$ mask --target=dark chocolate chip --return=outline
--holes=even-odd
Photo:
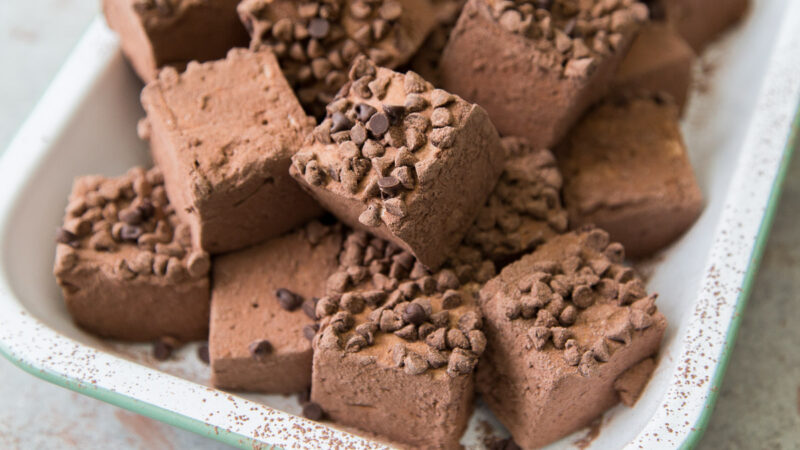
[[[144,233],[141,227],[134,225],[124,224],[120,230],[120,239],[127,241],[135,241]]]
[[[367,124],[367,129],[371,132],[373,136],[379,138],[383,136],[389,128],[390,123],[389,119],[387,115],[383,113],[379,113],[372,115]]]
[[[315,298],[305,300],[302,305],[303,312],[310,318],[316,320],[316,304],[318,300],[315,296]]]
[[[159,339],[153,343],[153,356],[156,360],[160,361],[164,361],[170,358],[174,349],[174,344],[167,339]]]
[[[248,347],[251,356],[255,357],[259,357],[264,356],[271,353],[273,350],[271,343],[267,340],[257,340],[250,343]]]
[[[377,109],[370,105],[365,103],[360,103],[355,106],[356,116],[358,120],[366,124],[370,119],[377,111]]]
[[[322,419],[324,416],[324,412],[321,407],[316,403],[310,401],[303,406],[303,416],[308,419],[317,421]]]
[[[209,348],[208,344],[202,344],[198,347],[197,351],[197,355],[200,360],[206,364],[209,364],[210,360],[209,352]]]
[[[405,107],[398,105],[383,105],[382,108],[384,112],[388,117],[391,124],[395,124],[402,120],[405,114]]]
[[[325,38],[328,34],[330,30],[330,23],[326,19],[320,18],[315,18],[310,20],[308,27],[308,32],[311,37],[315,39],[321,39]]]
[[[317,324],[309,324],[304,326],[302,330],[303,332],[304,337],[310,341],[312,341],[314,338],[318,330],[319,325]]]
[[[382,177],[378,178],[377,183],[380,190],[386,195],[393,196],[400,192],[403,188],[403,187],[399,179],[393,176],[386,177]]]
[[[274,293],[281,307],[285,310],[290,311],[294,311],[302,305],[304,300],[301,296],[294,293],[289,290],[284,288],[280,288]]]
[[[150,199],[145,198],[141,202],[137,207],[142,215],[143,220],[147,220],[152,217],[155,212],[155,208],[153,204]]]
[[[59,228],[56,233],[56,242],[69,245],[75,247],[76,247],[79,241],[77,236],[73,233],[63,228]]]
[[[335,133],[348,130],[352,128],[353,124],[345,115],[340,112],[335,112],[331,117],[332,124],[331,128],[331,132]]]
[[[406,306],[404,311],[402,317],[404,321],[415,325],[419,325],[424,322],[427,318],[427,314],[422,306],[416,303],[411,303]]]
[[[141,223],[144,219],[142,212],[139,208],[126,208],[119,212],[119,219],[127,224],[132,225],[137,225]]]

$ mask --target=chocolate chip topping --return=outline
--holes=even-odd
[[[349,87],[365,98],[376,96],[380,98],[385,95],[386,87],[383,81],[374,77],[375,71],[362,63],[356,64],[358,57],[368,57],[378,64],[394,67],[409,57],[421,38],[410,32],[402,5],[395,0],[377,0],[350,2],[339,0],[327,0],[323,2],[250,2],[239,8],[244,22],[251,31],[253,49],[268,47],[274,52],[287,79],[295,90],[303,106],[312,114],[320,118],[324,113],[324,106],[349,79],[354,82]],[[287,6],[296,8],[297,15],[286,12]],[[348,75],[347,68],[353,64]]]
[[[318,421],[324,419],[324,412],[320,405],[314,402],[307,402],[302,407],[302,412],[304,417],[311,420]]]
[[[126,280],[149,276],[164,277],[175,283],[206,277],[210,268],[210,258],[207,253],[193,248],[190,230],[186,225],[180,223],[167,199],[162,176],[158,168],[147,170],[136,167],[121,177],[107,178],[92,176],[79,178],[76,182],[70,203],[67,207],[63,226],[59,229],[56,239],[58,243],[67,245],[75,250],[56,260],[55,274],[63,274],[82,263],[95,264],[99,258],[89,256],[87,252],[98,252],[102,257],[103,264],[108,264],[111,274]]]
[[[199,346],[197,350],[197,355],[199,360],[200,359],[203,363],[207,364],[210,364],[209,347],[207,343],[204,343]]]
[[[571,0],[518,0],[510,1],[486,0],[489,13],[506,32],[523,36],[537,41],[537,56],[534,60],[539,66],[551,70],[563,70],[563,74],[568,77],[586,77],[593,71],[597,60],[612,54],[621,48],[624,36],[646,21],[648,17],[648,8],[639,2],[607,2],[602,5],[591,2],[575,2]]]
[[[367,128],[371,133],[373,137],[380,138],[388,131],[390,123],[387,115],[382,113],[378,113],[373,115],[372,115],[367,124]]]
[[[328,34],[330,30],[330,23],[326,20],[322,18],[314,18],[309,21],[308,28],[308,32],[311,37],[315,39],[324,39]]]
[[[289,311],[293,311],[300,307],[303,304],[304,300],[302,297],[294,293],[287,289],[283,288],[279,288],[275,293],[276,298],[283,309]]]
[[[260,358],[270,354],[273,352],[273,347],[271,343],[267,340],[257,340],[252,342],[248,346],[248,350],[251,356],[255,358]]]
[[[317,305],[316,313],[324,327],[343,345],[333,343],[334,337],[329,338],[331,347],[349,353],[358,353],[371,345],[384,345],[378,335],[387,334],[401,342],[394,345],[391,354],[394,366],[412,375],[451,365],[450,376],[469,373],[474,369],[477,358],[486,348],[486,338],[481,330],[483,320],[474,302],[477,286],[468,275],[460,281],[454,269],[446,268],[433,275],[409,253],[392,244],[377,238],[370,238],[365,232],[352,232],[345,240],[339,255],[340,267],[337,273],[350,274],[364,271],[373,274],[343,287],[339,281],[332,282],[342,288],[336,298],[328,297],[321,299]],[[454,258],[450,264],[466,268],[466,259],[477,265],[482,263],[480,255],[463,249],[459,254],[464,260]],[[451,355],[457,349],[461,352],[451,363]],[[423,344],[424,351],[419,351],[418,343]],[[309,338],[314,338],[313,330],[308,332]]]
[[[596,373],[599,364],[608,361],[615,349],[630,343],[635,333],[648,328],[655,322],[652,316],[656,311],[653,296],[649,297],[640,278],[630,269],[610,260],[608,253],[615,257],[623,251],[614,243],[610,243],[607,233],[592,226],[551,239],[537,251],[511,266],[500,275],[508,289],[500,299],[506,317],[510,320],[521,321],[528,326],[526,350],[535,351],[548,351],[552,348],[562,351],[563,360],[568,365],[576,367],[581,376],[591,376]],[[580,341],[587,338],[584,331],[572,332],[586,326],[586,320],[603,327],[600,340]],[[608,310],[608,304],[616,308],[603,320],[592,318],[581,320],[582,315]],[[466,315],[459,320],[459,330],[468,334],[466,328],[480,328],[476,319],[471,323]],[[470,335],[470,349],[478,355],[482,345],[481,338],[475,335],[474,346]],[[539,259],[543,254],[557,259]]]

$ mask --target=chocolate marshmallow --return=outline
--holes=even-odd
[[[407,252],[392,244],[358,230],[347,237],[341,256],[339,272],[328,279],[328,293],[316,304],[321,329],[314,340],[314,355],[311,400],[321,407],[325,415],[338,423],[378,434],[396,442],[413,447],[438,448],[457,448],[473,408],[473,372],[486,344],[482,329],[483,320],[475,300],[480,280],[486,281],[494,273],[492,263],[472,257],[472,264],[451,261],[437,272],[430,272]]]
[[[435,25],[435,12],[430,0],[244,0],[238,8],[242,19],[252,36],[251,48],[268,47],[275,52],[290,84],[296,91],[301,103],[310,114],[322,118],[325,114],[325,105],[331,101],[341,86],[347,82],[347,70],[358,55],[365,55],[381,66],[394,68],[408,61]]]
[[[569,213],[571,227],[578,227],[585,224],[594,224],[608,231],[613,239],[622,243],[631,257],[641,257],[650,255],[674,241],[696,220],[702,209],[702,194],[697,184],[679,129],[677,107],[668,99],[658,95],[639,94],[603,103],[587,114],[565,139],[555,153],[564,178],[564,201]]]
[[[654,22],[645,26],[636,37],[616,73],[612,82],[612,95],[628,91],[639,91],[662,92],[670,94],[681,112],[685,105],[691,83],[692,65],[695,58],[694,51],[678,33],[669,25],[659,22]]]
[[[142,80],[149,82],[155,79],[160,68],[169,66],[182,71],[190,61],[205,61],[223,58],[230,48],[247,46],[248,34],[235,11],[239,0],[103,0],[102,5],[108,26],[119,34],[122,50]]]
[[[84,176],[75,180],[62,227],[58,229],[54,274],[63,294],[67,309],[75,322],[90,332],[109,338],[138,341],[154,340],[166,336],[183,341],[203,339],[208,333],[210,256],[192,244],[189,226],[179,220],[167,198],[160,169],[134,168],[121,177]]]
[[[157,80],[147,85],[142,93],[142,103],[148,116],[139,133],[150,141],[153,157],[164,171],[166,187],[181,219],[190,225],[199,246],[211,253],[220,253],[245,247],[279,235],[321,214],[321,210],[314,200],[302,191],[288,173],[291,158],[300,146],[303,138],[313,127],[313,119],[306,116],[281,72],[276,59],[269,50],[257,51],[233,49],[224,60],[200,64],[190,64],[183,75],[165,68]]]
[[[504,158],[502,146],[497,132],[483,109],[443,90],[436,89],[413,71],[404,75],[384,68],[377,68],[363,56],[355,62],[350,74],[350,81],[328,107],[328,116],[315,130],[295,157],[290,172],[324,207],[350,226],[366,230],[407,250],[428,267],[436,269],[463,238],[500,175]]]
[[[538,448],[585,426],[619,401],[617,390],[635,389],[634,383],[614,383],[628,369],[658,351],[667,321],[656,309],[653,295],[648,295],[641,279],[630,269],[621,264],[624,250],[620,244],[610,242],[608,234],[596,227],[555,237],[518,261],[508,266],[481,289],[479,303],[485,319],[487,347],[478,369],[476,385],[484,400],[522,448]]]
[[[337,269],[342,239],[340,226],[325,226],[314,220],[306,227],[250,248],[216,257],[214,261],[214,284],[212,293],[209,347],[213,385],[220,388],[271,393],[288,393],[304,391],[311,385],[312,350],[308,332],[313,337],[315,300],[325,294],[326,278]]]
[[[466,0],[432,0],[436,15],[436,25],[409,63],[409,68],[419,74],[428,81],[438,86],[442,83],[438,73],[440,59],[450,34],[453,29]]]
[[[533,1],[470,0],[464,8],[442,56],[439,73],[444,88],[484,107],[501,134],[526,137],[535,148],[549,148],[559,141],[585,110],[606,93],[612,77],[641,23],[647,20],[647,6],[632,0],[613,2],[577,2],[569,0]]]
[[[560,193],[562,186],[562,178],[554,157],[549,150],[532,148],[527,140],[521,138],[507,137],[502,140],[508,159],[500,178],[488,200],[481,209],[476,220],[465,237],[465,243],[480,249],[483,255],[502,266],[529,252],[549,238],[566,231],[568,223],[567,211],[562,205]]]

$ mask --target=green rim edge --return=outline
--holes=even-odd
[[[40,369],[6,352],[6,348],[0,347],[0,354],[19,368],[37,377],[54,384],[136,413],[162,422],[215,440],[237,448],[265,450],[270,449],[281,449],[281,447],[273,446],[255,441],[252,437],[241,435],[225,429],[221,429],[203,422],[136,399],[120,393],[56,373],[46,369]]]
[[[725,338],[725,343],[719,362],[712,378],[712,382],[708,397],[705,402],[703,411],[687,437],[681,445],[681,449],[693,449],[699,444],[706,430],[713,412],[739,330],[744,311],[768,241],[772,224],[776,213],[784,183],[793,151],[800,143],[800,104],[795,111],[789,135],[782,153],[781,160],[776,177],[773,181],[767,205],[756,238],[746,271],[741,290],[737,298],[733,316]]]

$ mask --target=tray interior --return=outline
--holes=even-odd
[[[658,368],[647,390],[634,408],[615,407],[604,416],[600,434],[588,445],[592,448],[617,447],[630,440],[642,429],[662,400],[681,350],[681,338],[688,325],[711,244],[717,229],[722,205],[730,185],[730,175],[737,165],[741,151],[741,143],[753,110],[775,34],[762,31],[771,24],[780,23],[780,13],[787,3],[783,1],[756,1],[750,16],[739,29],[708,50],[697,63],[695,84],[682,126],[685,138],[706,202],[706,208],[698,223],[675,245],[651,260],[638,263],[642,271],[650,275],[648,289],[661,293],[658,305],[669,321]],[[202,384],[208,384],[208,368],[195,357],[196,344],[183,348],[174,360],[159,364],[149,356],[150,346],[101,341],[78,329],[70,320],[51,272],[54,252],[53,232],[60,223],[73,177],[84,174],[119,175],[134,165],[150,165],[146,144],[136,137],[136,121],[144,115],[138,99],[141,86],[118,52],[97,79],[69,121],[47,135],[49,150],[30,176],[13,210],[0,253],[14,292],[31,314],[60,333],[85,344]],[[462,442],[473,447],[489,434],[506,435],[484,407],[480,405]],[[300,411],[294,397],[241,394],[245,397],[294,414]],[[587,432],[581,431],[557,443],[554,447],[569,447]]]

